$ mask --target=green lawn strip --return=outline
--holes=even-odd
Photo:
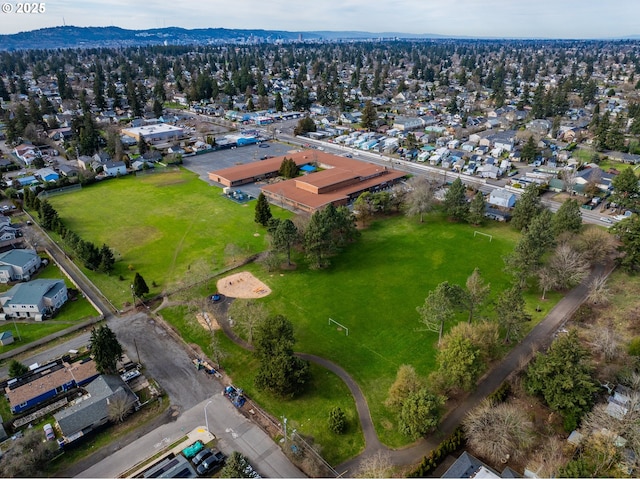
[[[226,373],[233,378],[234,385],[244,389],[249,397],[276,418],[288,417],[289,432],[294,429],[304,436],[314,437],[314,442],[322,446],[321,454],[330,464],[337,464],[355,455],[364,448],[364,441],[354,402],[346,386],[340,378],[320,367],[312,366],[313,378],[308,390],[303,396],[292,400],[282,400],[256,390],[253,384],[257,363],[251,353],[238,347],[221,334],[221,344],[227,355],[222,361]],[[199,344],[207,354],[211,354],[209,346],[209,334],[190,317],[194,314],[189,312],[185,306],[164,308],[161,312],[164,319],[178,329],[187,342]],[[337,435],[330,432],[328,428],[329,411],[336,406],[340,406],[348,418],[349,428],[345,434]]]
[[[106,242],[114,251],[117,262],[111,275],[84,271],[103,293],[117,305],[131,301],[130,286],[137,271],[144,277],[151,290],[151,294],[156,294],[185,278],[192,264],[204,260],[215,270],[224,267],[230,259],[225,253],[225,247],[231,243],[241,250],[240,256],[246,256],[264,250],[266,246],[265,229],[253,221],[253,202],[240,206],[223,196],[220,188],[210,186],[188,170],[181,169],[138,177],[130,176],[99,183],[70,194],[56,196],[49,199],[67,227],[84,239],[93,242],[99,247]],[[287,217],[291,214],[273,206],[273,216]]]

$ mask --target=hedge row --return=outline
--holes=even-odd
[[[459,426],[452,434],[451,436],[440,443],[436,449],[432,450],[430,454],[424,457],[422,461],[418,467],[407,476],[410,477],[425,477],[438,467],[439,464],[450,454],[465,446],[466,440],[461,426]]]

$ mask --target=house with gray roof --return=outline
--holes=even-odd
[[[33,273],[37,271],[41,264],[42,260],[35,250],[25,249],[14,249],[0,254],[0,283],[6,283],[14,281],[28,281]]]
[[[444,478],[481,478],[485,479],[500,478],[515,478],[522,477],[510,467],[506,467],[501,475],[478,459],[465,451],[460,456],[441,477]]]
[[[2,306],[2,311],[0,314],[0,320],[5,320],[11,318],[32,318],[37,321],[41,321],[54,313],[61,308],[68,299],[67,288],[64,281],[60,279],[38,279],[24,283],[19,283],[0,295],[0,303]]]
[[[57,425],[66,442],[71,442],[81,437],[95,429],[109,422],[109,404],[119,396],[126,400],[130,401],[132,405],[136,402],[137,398],[122,379],[116,375],[101,375],[83,387],[86,394],[77,399],[68,407],[54,414]]]

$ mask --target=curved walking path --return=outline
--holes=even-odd
[[[462,399],[459,405],[449,411],[440,423],[437,431],[428,437],[419,440],[409,447],[396,450],[388,448],[379,441],[366,399],[357,383],[345,370],[328,359],[305,353],[295,353],[300,357],[326,368],[341,378],[349,389],[354,399],[365,439],[365,449],[358,455],[334,468],[342,476],[353,475],[359,468],[363,461],[379,453],[387,455],[393,465],[402,466],[416,464],[445,438],[450,435],[461,422],[467,413],[494,391],[514,372],[522,365],[529,361],[536,352],[548,346],[551,342],[554,334],[571,316],[586,299],[590,283],[594,277],[602,275],[608,276],[616,266],[612,263],[596,266],[585,280],[561,299],[540,323],[498,363],[480,379],[475,390]],[[227,321],[219,321],[221,328],[230,339],[244,349],[254,349],[235,334]]]

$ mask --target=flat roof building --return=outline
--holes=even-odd
[[[331,203],[337,206],[347,204],[366,191],[376,191],[392,186],[407,174],[400,171],[390,170],[386,167],[313,150],[305,150],[283,156],[220,170],[209,173],[209,179],[225,186],[233,187],[248,183],[264,180],[278,175],[278,170],[285,156],[292,159],[298,166],[312,164],[321,170],[300,177],[263,186],[261,190],[272,203],[311,213],[324,207]]]
[[[178,127],[166,124],[155,124],[136,127],[126,128],[122,130],[122,134],[133,138],[137,141],[139,141],[141,135],[148,143],[157,143],[161,142],[174,141],[178,140],[184,136],[184,132],[183,128]]]

